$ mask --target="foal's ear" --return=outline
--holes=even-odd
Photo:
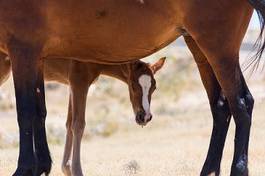
[[[164,63],[165,63],[166,57],[163,57],[161,58],[155,63],[151,65],[150,66],[151,71],[152,69],[153,74],[154,74],[163,67]]]

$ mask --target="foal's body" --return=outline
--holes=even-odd
[[[51,164],[45,132],[45,125],[44,120],[46,115],[42,71],[43,73],[42,62],[39,58],[69,58],[81,61],[88,61],[96,63],[114,64],[127,62],[149,55],[162,48],[179,36],[183,35],[198,65],[208,96],[213,116],[214,124],[211,142],[207,158],[200,175],[214,174],[219,176],[223,147],[231,115],[233,115],[236,125],[235,151],[230,175],[248,175],[248,144],[253,106],[254,102],[241,72],[239,64],[239,49],[253,11],[250,3],[265,17],[265,3],[261,0],[144,0],[82,0],[78,1],[72,0],[65,1],[61,0],[16,0],[12,1],[0,0],[0,27],[0,50],[11,57],[16,93],[18,113],[18,121],[20,128],[20,152],[17,171],[14,175],[29,175],[49,172]],[[22,65],[28,69],[20,69]]]
[[[115,65],[109,65],[90,63],[88,62],[84,64],[74,60],[56,59],[47,59],[44,63],[44,77],[46,81],[55,81],[64,84],[69,85],[70,89],[67,120],[66,125],[67,131],[64,155],[62,165],[62,170],[66,176],[81,176],[83,175],[81,167],[80,156],[80,149],[81,141],[85,125],[85,113],[87,93],[90,86],[101,74],[116,78],[124,82],[128,85],[132,104],[135,112],[137,112],[137,109],[141,109],[141,97],[139,102],[136,97],[130,94],[135,94],[140,91],[141,87],[137,87],[137,83],[135,83],[132,77],[138,78],[137,77],[143,75],[148,76],[151,72],[153,74],[160,69],[163,65],[165,58],[161,58],[157,63],[152,66],[141,61],[138,61],[127,64]],[[10,74],[11,68],[10,60],[3,55],[0,55],[0,85],[4,83]],[[136,119],[137,122],[142,125],[146,124],[151,119],[147,119],[147,121],[141,122],[141,119]],[[131,91],[130,86],[134,86],[135,88],[134,92]],[[71,155],[72,153],[72,163],[70,163]],[[153,93],[148,93],[149,97]],[[134,65],[138,67],[136,70]],[[72,164],[72,168],[70,168],[70,164]],[[138,70],[141,73],[137,73]],[[150,79],[153,81],[153,77]]]

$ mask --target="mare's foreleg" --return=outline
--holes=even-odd
[[[47,147],[41,157],[39,154],[39,142],[43,144],[47,144],[45,130],[45,119],[46,113],[43,84],[44,84],[43,77],[43,65],[40,56],[42,45],[35,43],[24,42],[13,38],[8,42],[8,51],[11,59],[13,76],[14,80],[17,109],[17,117],[19,126],[20,138],[20,147],[17,171],[13,174],[16,176],[26,176],[41,175],[42,173],[49,174],[51,167],[51,163],[48,145],[44,146]],[[42,134],[38,134],[38,130],[35,129],[40,127],[44,130]],[[36,141],[37,137],[40,141]],[[39,138],[40,136],[45,138]]]

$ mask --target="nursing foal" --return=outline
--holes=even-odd
[[[151,96],[156,87],[156,82],[153,75],[164,65],[165,58],[162,58],[152,65],[146,63],[142,61],[136,61],[131,63],[119,65],[109,65],[89,63],[84,64],[77,61],[61,59],[47,59],[44,63],[44,76],[46,81],[56,81],[70,86],[70,91],[67,120],[66,125],[67,131],[66,140],[62,165],[62,170],[66,176],[81,176],[83,175],[81,167],[80,156],[80,147],[85,125],[85,112],[87,92],[90,86],[98,77],[101,74],[116,78],[128,84],[130,94],[130,98],[136,118],[136,122],[140,125],[146,125],[152,118],[150,107]],[[3,84],[10,74],[11,68],[10,60],[0,55],[0,84]],[[70,163],[69,163],[72,153],[72,168],[70,168]]]

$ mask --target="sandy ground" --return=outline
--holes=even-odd
[[[204,108],[196,108],[191,111],[181,113],[173,117],[157,117],[146,128],[141,128],[132,122],[129,131],[123,130],[107,138],[96,137],[84,142],[82,146],[82,161],[85,175],[90,176],[127,176],[131,175],[140,176],[184,176],[199,175],[200,170],[206,155],[211,128],[211,117],[208,108],[201,106]],[[265,102],[260,100],[254,112],[254,117],[253,121],[250,145],[250,160],[249,165],[251,176],[262,176],[265,172],[265,140],[263,140],[265,133],[265,129],[264,110]],[[0,156],[0,175],[10,175],[16,166],[16,160],[18,152],[18,148],[10,148],[8,149],[1,149]],[[233,145],[234,125],[232,121],[225,149],[222,165],[222,175],[229,175],[230,166],[233,152]],[[62,175],[60,169],[60,165],[62,157],[63,145],[51,145],[50,147],[54,163],[51,175],[56,176]]]
[[[172,46],[152,56],[156,58],[166,55],[177,59],[168,61],[165,67],[158,77],[158,89],[152,100],[153,121],[144,129],[136,125],[133,117],[126,86],[112,80],[111,84],[104,79],[100,80],[99,86],[93,87],[88,98],[86,136],[82,146],[82,163],[85,176],[195,176],[199,174],[207,153],[212,125],[212,120],[206,96],[199,78],[196,66],[190,58],[190,53],[183,51]],[[18,137],[17,124],[15,117],[14,95],[11,80],[0,89],[0,116],[1,120],[0,137],[0,176],[7,176],[12,174],[16,167],[18,151],[17,144]],[[256,105],[254,110],[249,155],[249,167],[251,176],[263,176],[265,172],[265,107],[265,90],[264,73],[258,72],[252,77],[247,76],[250,87],[256,100]],[[47,102],[48,112],[47,127],[51,153],[53,160],[53,165],[51,176],[58,176],[63,175],[60,168],[62,156],[65,131],[64,126],[68,99],[66,86],[57,88],[47,89]],[[222,165],[222,176],[229,175],[233,152],[234,123],[232,121],[225,147]]]

